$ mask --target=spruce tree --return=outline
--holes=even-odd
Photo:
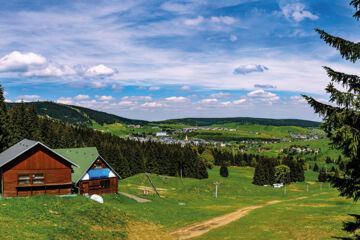
[[[303,95],[304,97],[317,113],[323,116],[324,123],[321,125],[331,140],[334,147],[341,150],[344,156],[350,160],[345,171],[346,177],[342,178],[332,178],[332,182],[336,188],[340,191],[340,195],[351,198],[356,202],[360,197],[360,149],[359,145],[360,133],[360,101],[359,97],[360,91],[360,77],[356,75],[340,72],[328,67],[324,67],[331,81],[325,90],[330,94],[330,102],[333,104],[325,104],[318,101],[311,97]],[[357,62],[360,58],[360,43],[351,42],[340,37],[334,36],[320,29],[316,29],[322,39],[329,45],[338,50],[343,58],[353,63]],[[360,216],[355,216],[356,223],[349,223],[343,228],[347,231],[355,234],[356,229],[360,229]],[[352,0],[350,3],[356,10],[354,17],[360,21],[360,0]],[[344,90],[339,90],[334,84],[340,84]],[[356,235],[356,239],[360,239],[360,235]]]
[[[325,167],[322,167],[319,173],[318,180],[320,182],[326,182],[327,180],[327,175]]]
[[[8,114],[7,107],[5,101],[4,95],[4,91],[1,85],[0,86],[0,152],[4,151],[5,149],[9,147],[9,145],[11,142],[11,137],[12,139],[11,132],[8,130],[12,128],[10,122],[11,124]]]
[[[319,170],[319,168],[316,162],[314,165],[313,171],[316,172],[320,171]]]
[[[220,176],[224,177],[228,177],[229,173],[228,172],[228,167],[224,164],[223,163],[220,169]]]

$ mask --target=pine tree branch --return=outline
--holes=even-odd
[[[347,92],[342,92],[335,88],[333,84],[331,83],[330,83],[325,90],[326,90],[326,92],[331,94],[330,98],[330,102],[333,102],[340,106],[344,106],[347,109],[355,109],[353,110],[359,109],[360,105],[359,99],[360,95],[355,94]]]
[[[348,91],[352,91],[356,93],[360,93],[360,77],[356,75],[351,75],[335,71],[332,69],[328,67],[324,66],[325,71],[326,69],[327,74],[331,79],[331,81],[338,83],[339,83],[344,87],[348,89]]]
[[[360,10],[359,12],[360,4],[360,0],[352,0],[350,3],[350,5],[354,6],[357,11],[356,12],[353,16],[354,17],[358,20],[360,19]]]
[[[354,63],[359,59],[360,59],[360,43],[355,43],[344,39],[339,37],[336,37],[325,32],[325,31],[318,29],[314,29],[320,34],[320,38],[324,40],[327,44],[335,48],[340,51],[341,56],[347,60],[349,60]]]

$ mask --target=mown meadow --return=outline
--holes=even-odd
[[[150,177],[161,195],[159,199],[151,189],[151,185],[144,174],[139,174],[120,181],[118,191],[130,193],[152,201],[147,203],[139,203],[122,195],[110,194],[104,196],[104,205],[100,204],[82,196],[70,197],[44,196],[37,196],[26,198],[18,198],[0,199],[0,239],[16,239],[19,235],[27,239],[175,239],[169,234],[178,228],[226,214],[247,206],[264,205],[263,207],[250,212],[245,216],[225,226],[213,230],[195,239],[328,239],[332,237],[347,237],[346,233],[341,231],[343,221],[350,219],[347,214],[359,212],[360,206],[355,204],[350,200],[339,197],[337,190],[331,188],[328,183],[320,183],[316,182],[318,172],[306,171],[306,182],[288,185],[285,189],[275,189],[271,187],[258,186],[251,184],[254,171],[252,168],[229,168],[230,174],[228,178],[219,177],[219,167],[209,170],[209,178],[201,180],[153,175]],[[220,182],[218,198],[214,197],[215,187],[214,182]],[[143,188],[150,189],[150,195],[143,195]],[[272,205],[265,204],[275,200],[281,201]]]

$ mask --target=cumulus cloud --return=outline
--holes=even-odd
[[[241,99],[233,101],[233,104],[241,104],[246,102],[248,100],[244,99]]]
[[[185,25],[190,25],[188,26],[197,25],[203,22],[204,21],[204,17],[200,16],[196,17],[198,18],[190,19],[185,19],[184,21]]]
[[[198,102],[203,103],[215,103],[219,101],[215,98],[210,98],[212,99],[204,99]]]
[[[116,72],[113,69],[106,66],[102,64],[95,66],[89,68],[85,73],[86,76],[92,76],[90,77],[99,76],[108,76],[113,74]]]
[[[72,103],[73,105],[73,101],[71,97],[60,97],[56,102],[58,103],[71,105]]]
[[[247,96],[253,99],[254,99],[271,103],[280,100],[280,97],[273,93],[264,91],[263,89],[259,89],[251,92],[247,94]]]
[[[137,101],[151,101],[152,99],[152,97],[150,96],[126,96],[122,97],[122,100]]]
[[[107,84],[103,82],[95,81],[93,83],[92,81],[89,85],[90,87],[95,88],[103,88],[107,87]]]
[[[150,86],[149,91],[156,91],[160,90],[160,87],[151,87]]]
[[[234,72],[235,75],[243,75],[255,72],[263,72],[267,70],[269,70],[266,66],[253,64],[249,64],[247,65],[243,65],[235,69]]]
[[[57,77],[61,77],[67,75],[73,75],[77,72],[70,67],[66,65],[62,66],[55,66],[54,64],[50,64],[44,68],[30,70],[24,73],[23,75],[29,77],[48,77],[52,76]]]
[[[114,97],[110,96],[100,96],[96,95],[95,97],[100,100],[103,101],[110,101],[116,99]]]
[[[268,89],[276,89],[277,87],[273,85],[267,84],[255,84],[254,86],[255,88]]]
[[[14,51],[7,55],[6,55],[0,59],[0,72],[25,72],[30,68],[34,66],[44,65],[47,61],[46,58],[40,55],[33,53],[23,53],[16,51]]]
[[[181,97],[179,97],[173,96],[175,97],[171,97],[165,98],[166,100],[174,102],[182,102],[189,101],[189,99],[185,97],[179,96]]]
[[[212,22],[219,23],[228,24],[228,25],[232,24],[236,22],[236,19],[232,17],[227,16],[223,16],[217,17],[218,16],[214,16],[210,18],[211,23]]]
[[[40,99],[40,96],[38,95],[23,95],[15,97],[18,99],[27,100],[36,100]]]
[[[140,106],[145,107],[155,108],[158,107],[164,107],[165,105],[161,103],[157,102],[148,102],[143,104]]]
[[[121,101],[117,104],[120,106],[131,106],[135,104],[136,103],[134,103],[131,101]]]
[[[305,10],[305,5],[300,3],[295,3],[293,4],[288,4],[282,7],[281,8],[282,14],[289,20],[293,20],[297,22],[300,22],[307,18],[312,20],[316,20],[320,18],[316,15],[315,15],[309,11]]]
[[[183,86],[178,90],[183,91],[189,91],[192,89],[188,86]]]
[[[76,100],[82,100],[89,99],[91,98],[87,95],[80,95],[82,94],[78,95],[75,97],[73,98]]]
[[[232,96],[232,94],[231,93],[219,92],[220,93],[216,93],[209,96],[212,98],[219,98],[217,99],[231,98]]]

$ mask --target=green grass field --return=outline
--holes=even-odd
[[[148,203],[139,203],[122,195],[110,194],[104,196],[105,205],[99,204],[81,196],[73,197],[38,196],[27,198],[18,198],[0,199],[0,239],[15,239],[20,236],[30,239],[172,239],[168,234],[178,228],[226,214],[247,206],[263,205],[263,207],[250,212],[245,216],[229,224],[211,231],[194,239],[328,239],[332,237],[349,237],[341,229],[343,221],[351,219],[347,214],[360,212],[360,206],[338,196],[338,192],[327,184],[316,183],[317,173],[310,171],[306,171],[306,182],[293,184],[287,186],[285,195],[284,189],[275,189],[271,187],[256,186],[251,183],[254,170],[250,168],[230,168],[230,174],[228,178],[219,177],[219,168],[215,167],[209,171],[209,179],[197,180],[196,179],[168,177],[153,175],[152,179],[162,198],[158,198],[153,192],[147,196],[142,196],[142,189],[151,187],[145,175],[141,174],[119,181],[119,190],[152,200]],[[218,199],[214,199],[215,181],[221,182]],[[279,199],[280,202],[272,205],[264,205],[265,203]]]

